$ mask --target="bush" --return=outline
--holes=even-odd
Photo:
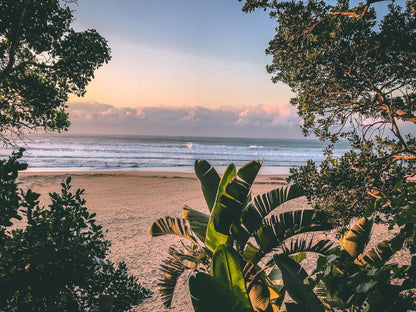
[[[19,171],[27,167],[17,161],[23,155],[21,151],[0,164],[0,197],[1,203],[0,212],[1,216],[0,261],[0,309],[7,311],[90,311],[98,309],[102,311],[124,311],[141,302],[152,294],[138,283],[136,278],[127,274],[126,265],[122,262],[116,265],[106,260],[110,244],[105,238],[101,226],[96,224],[95,214],[90,214],[85,206],[85,201],[82,197],[84,191],[79,189],[72,193],[69,177],[62,185],[61,194],[49,194],[52,203],[47,208],[39,206],[39,195],[31,190],[18,193],[16,179]],[[26,218],[26,227],[10,230],[11,218],[21,219],[22,215]]]

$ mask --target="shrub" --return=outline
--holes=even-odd
[[[138,283],[136,278],[128,275],[126,265],[122,262],[116,265],[106,259],[110,244],[104,237],[102,226],[96,224],[95,213],[90,214],[85,206],[85,201],[82,197],[84,191],[79,189],[71,193],[71,177],[61,184],[62,188],[61,193],[49,194],[52,203],[46,208],[40,206],[38,200],[40,195],[30,190],[18,192],[16,180],[19,171],[27,167],[18,161],[22,154],[21,150],[0,164],[1,231],[0,258],[0,309],[7,311],[91,311],[95,309],[102,311],[124,311],[130,309],[132,305],[140,303],[151,294],[149,290],[145,289]],[[10,230],[11,218],[21,219],[25,217],[25,227]]]

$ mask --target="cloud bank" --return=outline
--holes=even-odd
[[[298,138],[303,136],[299,127],[300,121],[293,108],[287,105],[267,104],[250,105],[239,107],[225,107],[217,109],[213,109],[197,106],[165,107],[146,107],[138,108],[118,107],[100,103],[74,102],[68,104],[68,110],[72,124],[69,131],[75,133],[151,135],[200,136],[258,137],[281,138]]]

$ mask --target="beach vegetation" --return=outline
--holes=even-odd
[[[343,236],[338,247],[332,249],[330,253],[318,259],[316,268],[313,273],[314,275],[313,284],[317,285],[317,293],[324,302],[333,309],[353,311],[410,311],[416,308],[415,301],[416,295],[414,287],[415,283],[415,265],[413,257],[410,263],[402,263],[400,266],[396,263],[389,261],[397,252],[403,248],[405,240],[413,236],[414,225],[408,224],[398,233],[391,238],[377,243],[371,248],[366,249],[374,222],[373,218],[363,217],[352,226]]]
[[[334,227],[345,233],[339,247],[333,248],[329,254],[318,259],[315,277],[309,280],[325,304],[332,309],[355,311],[407,311],[415,309],[415,220],[414,207],[416,200],[413,179],[416,174],[416,141],[415,137],[416,111],[415,99],[416,47],[415,27],[416,23],[416,1],[368,1],[359,3],[350,1],[299,1],[245,0],[243,10],[247,12],[263,8],[276,23],[276,33],[265,52],[274,58],[267,68],[274,82],[281,81],[290,86],[295,96],[291,100],[303,122],[302,128],[305,135],[312,135],[329,143],[324,152],[328,157],[318,165],[311,161],[297,169],[291,169],[289,181],[300,186],[316,211],[324,213]],[[389,224],[391,238],[365,250],[374,221]],[[333,152],[338,140],[349,140],[352,150],[337,158]],[[411,260],[398,264],[390,261],[392,256],[399,251],[410,253]],[[350,227],[358,219],[358,223]]]
[[[65,107],[70,93],[82,96],[86,91],[86,86],[94,76],[94,71],[99,67],[110,60],[110,51],[107,41],[95,30],[76,31],[71,25],[74,20],[73,12],[71,8],[77,1],[45,0],[40,1],[24,0],[0,0],[0,139],[6,143],[10,143],[10,134],[21,136],[24,131],[34,130],[38,128],[55,131],[66,130],[70,124]]]
[[[258,9],[265,9],[276,22],[276,32],[265,52],[274,58],[267,68],[274,82],[280,81],[290,86],[295,96],[291,100],[303,122],[302,128],[305,135],[313,135],[330,143],[325,151],[328,158],[320,164],[310,161],[305,165],[291,171],[290,180],[303,187],[307,196],[314,203],[314,208],[328,213],[334,225],[348,225],[352,218],[362,218],[367,204],[377,199],[398,195],[394,187],[401,179],[405,182],[416,174],[416,142],[414,134],[416,129],[416,88],[416,39],[414,32],[416,21],[416,1],[373,1],[355,2],[342,0],[336,1],[264,1],[245,0],[243,10],[249,12]],[[334,157],[333,152],[334,145],[339,139],[350,140],[353,149],[341,157]],[[395,213],[387,200],[377,211],[383,218],[377,217],[376,221],[392,221]]]
[[[399,183],[396,187],[399,195],[388,199],[396,213],[394,224],[400,227],[394,235],[368,248],[374,222],[374,212],[384,199],[367,206],[366,216],[353,223],[338,241],[333,231],[330,239],[315,239],[308,234],[330,228],[321,213],[308,208],[284,211],[281,205],[303,195],[302,189],[295,185],[287,186],[253,197],[249,191],[260,166],[260,162],[250,162],[237,171],[233,165],[229,165],[220,179],[214,168],[205,161],[195,161],[195,167],[206,201],[209,213],[200,212],[187,206],[183,207],[183,218],[166,217],[158,219],[150,226],[149,231],[152,236],[175,235],[188,240],[189,244],[182,243],[182,247],[171,246],[169,256],[161,266],[160,292],[165,305],[171,307],[175,287],[181,275],[187,272],[192,303],[195,311],[278,311],[396,311],[406,311],[415,309],[415,285],[416,271],[413,257],[410,263],[399,265],[390,261],[394,255],[405,247],[414,248],[416,200],[403,211],[402,206],[406,198],[412,197],[415,191],[414,185]],[[302,262],[307,256],[307,252],[319,255],[314,269],[308,264],[309,273],[302,267]],[[212,191],[217,186],[217,195]],[[236,185],[241,188],[236,192]]]
[[[312,311],[323,311],[323,306],[309,286],[304,284],[304,276],[294,279],[293,274],[299,270],[298,263],[304,260],[308,251],[326,256],[333,246],[332,242],[326,239],[318,240],[307,234],[328,229],[328,224],[323,216],[312,209],[298,209],[285,211],[281,208],[284,203],[303,196],[302,190],[295,185],[275,189],[263,194],[253,196],[251,190],[252,186],[261,166],[261,161],[252,161],[237,170],[233,163],[228,166],[221,177],[207,161],[195,161],[195,172],[200,182],[207,207],[207,213],[200,212],[187,206],[183,206],[183,218],[165,217],[157,220],[149,227],[149,233],[155,237],[173,234],[188,240],[188,244],[182,243],[181,247],[171,246],[168,259],[164,260],[161,266],[162,275],[159,283],[160,291],[165,306],[171,307],[175,287],[181,275],[187,272],[189,279],[189,289],[195,311],[224,311],[274,311],[283,305],[286,292],[293,299],[292,306],[310,304]]]
[[[136,277],[129,275],[125,263],[113,263],[109,258],[110,242],[105,239],[102,227],[96,223],[95,213],[90,214],[85,206],[84,191],[79,189],[72,191],[69,178],[61,184],[61,192],[48,194],[51,202],[47,208],[39,204],[40,195],[30,189],[26,191],[18,190],[17,183],[18,172],[26,168],[25,164],[18,162],[23,152],[19,151],[7,160],[0,163],[0,231],[0,311],[126,311],[152,294],[140,285]]]

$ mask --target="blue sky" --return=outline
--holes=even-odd
[[[77,30],[95,28],[107,39],[112,51],[112,60],[97,71],[94,79],[88,87],[84,98],[70,97],[69,108],[72,132],[81,133],[154,134],[259,137],[302,137],[295,109],[288,104],[292,93],[284,84],[273,84],[264,67],[272,60],[264,52],[273,36],[275,24],[264,11],[247,14],[241,11],[243,4],[235,0],[212,0],[208,1],[192,0],[146,1],[138,0],[80,0],[74,7],[76,20],[74,25]],[[218,120],[223,120],[220,126]]]
[[[97,71],[94,79],[89,86],[85,98],[70,97],[69,108],[72,133],[103,133],[148,135],[187,135],[261,137],[302,137],[299,119],[294,108],[290,106],[289,101],[292,95],[288,87],[281,83],[273,84],[264,67],[271,62],[271,56],[266,56],[264,51],[275,32],[276,23],[262,9],[248,15],[241,10],[243,3],[236,0],[176,0],[160,1],[138,0],[80,0],[74,7],[76,20],[74,25],[77,30],[95,28],[107,39],[112,51],[112,61]],[[388,1],[377,5],[385,7]]]

